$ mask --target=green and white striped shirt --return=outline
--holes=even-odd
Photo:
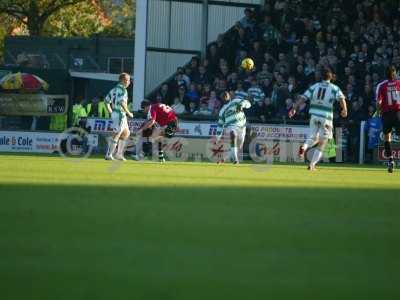
[[[265,95],[263,91],[260,87],[256,86],[257,87],[250,87],[247,92],[254,102],[264,101]]]
[[[221,133],[223,128],[230,127],[238,127],[242,128],[246,126],[246,117],[242,109],[247,109],[251,107],[251,103],[245,99],[235,98],[230,101],[224,105],[221,109],[219,113],[218,128],[216,132]]]
[[[334,102],[345,98],[343,93],[339,87],[327,81],[322,81],[311,86],[302,96],[306,99],[310,101],[310,109],[309,111],[310,115],[322,118],[329,120],[333,120],[333,108]]]
[[[123,102],[127,103],[128,99],[128,93],[126,88],[120,83],[112,89],[107,95],[104,102],[110,104],[113,111],[113,112],[117,112],[120,116],[120,117],[124,117],[127,115],[126,114],[121,105],[122,101]]]

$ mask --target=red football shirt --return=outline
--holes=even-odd
[[[377,101],[380,104],[382,112],[395,111],[400,111],[400,80],[396,80],[390,81],[391,80],[386,80],[378,84],[376,93]]]
[[[157,103],[151,105],[148,114],[148,119],[150,119],[155,120],[158,125],[161,126],[165,126],[172,121],[176,120],[176,116],[172,108],[164,104]]]

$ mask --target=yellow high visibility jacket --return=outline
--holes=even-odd
[[[108,111],[106,107],[106,105],[104,101],[100,101],[98,104],[97,108],[98,110],[98,117],[101,118],[109,118],[110,116]],[[91,115],[90,114],[92,108],[92,104],[90,102],[86,107],[87,115]]]
[[[61,114],[63,115],[55,115],[51,116],[50,121],[49,130],[54,131],[63,131],[66,129],[67,125],[67,115],[65,114]]]
[[[82,118],[87,117],[87,113],[85,108],[83,105],[79,104],[75,104],[73,107],[72,112],[73,110],[73,124],[74,126],[79,124],[79,120]]]

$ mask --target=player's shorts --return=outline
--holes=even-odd
[[[116,133],[121,133],[126,129],[130,130],[129,129],[128,124],[126,116],[121,116],[121,114],[117,112],[112,112],[111,117],[111,118],[113,122],[113,132]]]
[[[167,138],[172,138],[175,134],[178,128],[178,121],[177,119],[172,121],[165,126],[160,127],[158,124],[156,124],[149,128],[143,131],[142,134],[143,137],[160,136],[164,136]]]
[[[226,128],[225,133],[225,134],[230,135],[231,132],[233,132],[236,137],[237,141],[237,145],[240,149],[243,145],[245,140],[246,132],[246,127],[245,127],[230,126]]]
[[[399,112],[393,111],[389,111],[382,114],[383,133],[386,134],[391,133],[393,129],[394,127],[395,129],[397,134],[400,134],[400,110]]]
[[[310,123],[310,136],[309,138],[315,141],[319,140],[320,139],[326,140],[334,138],[333,137],[333,122],[330,120],[323,118],[315,116],[311,116]]]
[[[166,128],[164,130],[164,136],[168,138],[172,138],[175,134],[178,128],[178,120],[176,119],[167,124]]]

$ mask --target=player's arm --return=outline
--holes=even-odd
[[[151,120],[146,121],[142,127],[141,127],[139,131],[141,131],[141,132],[149,128],[150,128],[155,125],[156,121],[153,119],[149,119]]]
[[[379,84],[376,90],[376,114],[379,116],[381,114],[382,98],[381,93],[380,84]]]
[[[216,134],[217,141],[219,141],[221,138],[222,137],[225,124],[225,118],[223,114],[220,114],[219,116],[217,129]]]
[[[339,100],[339,102],[341,109],[341,117],[346,118],[348,114],[347,105],[345,97],[341,97]]]
[[[126,101],[122,101],[121,104],[122,109],[123,109],[130,118],[133,118],[133,115],[129,110],[127,106],[127,102]]]
[[[111,103],[112,102],[110,92],[105,98],[104,103],[105,101],[107,111],[108,111],[110,115],[112,114],[112,110]]]
[[[111,115],[112,111],[112,109],[110,103],[106,103],[106,108],[110,115]]]
[[[293,118],[295,115],[299,107],[303,105],[307,100],[307,98],[303,95],[299,95],[297,100],[293,105],[292,109],[289,112],[289,118]]]

